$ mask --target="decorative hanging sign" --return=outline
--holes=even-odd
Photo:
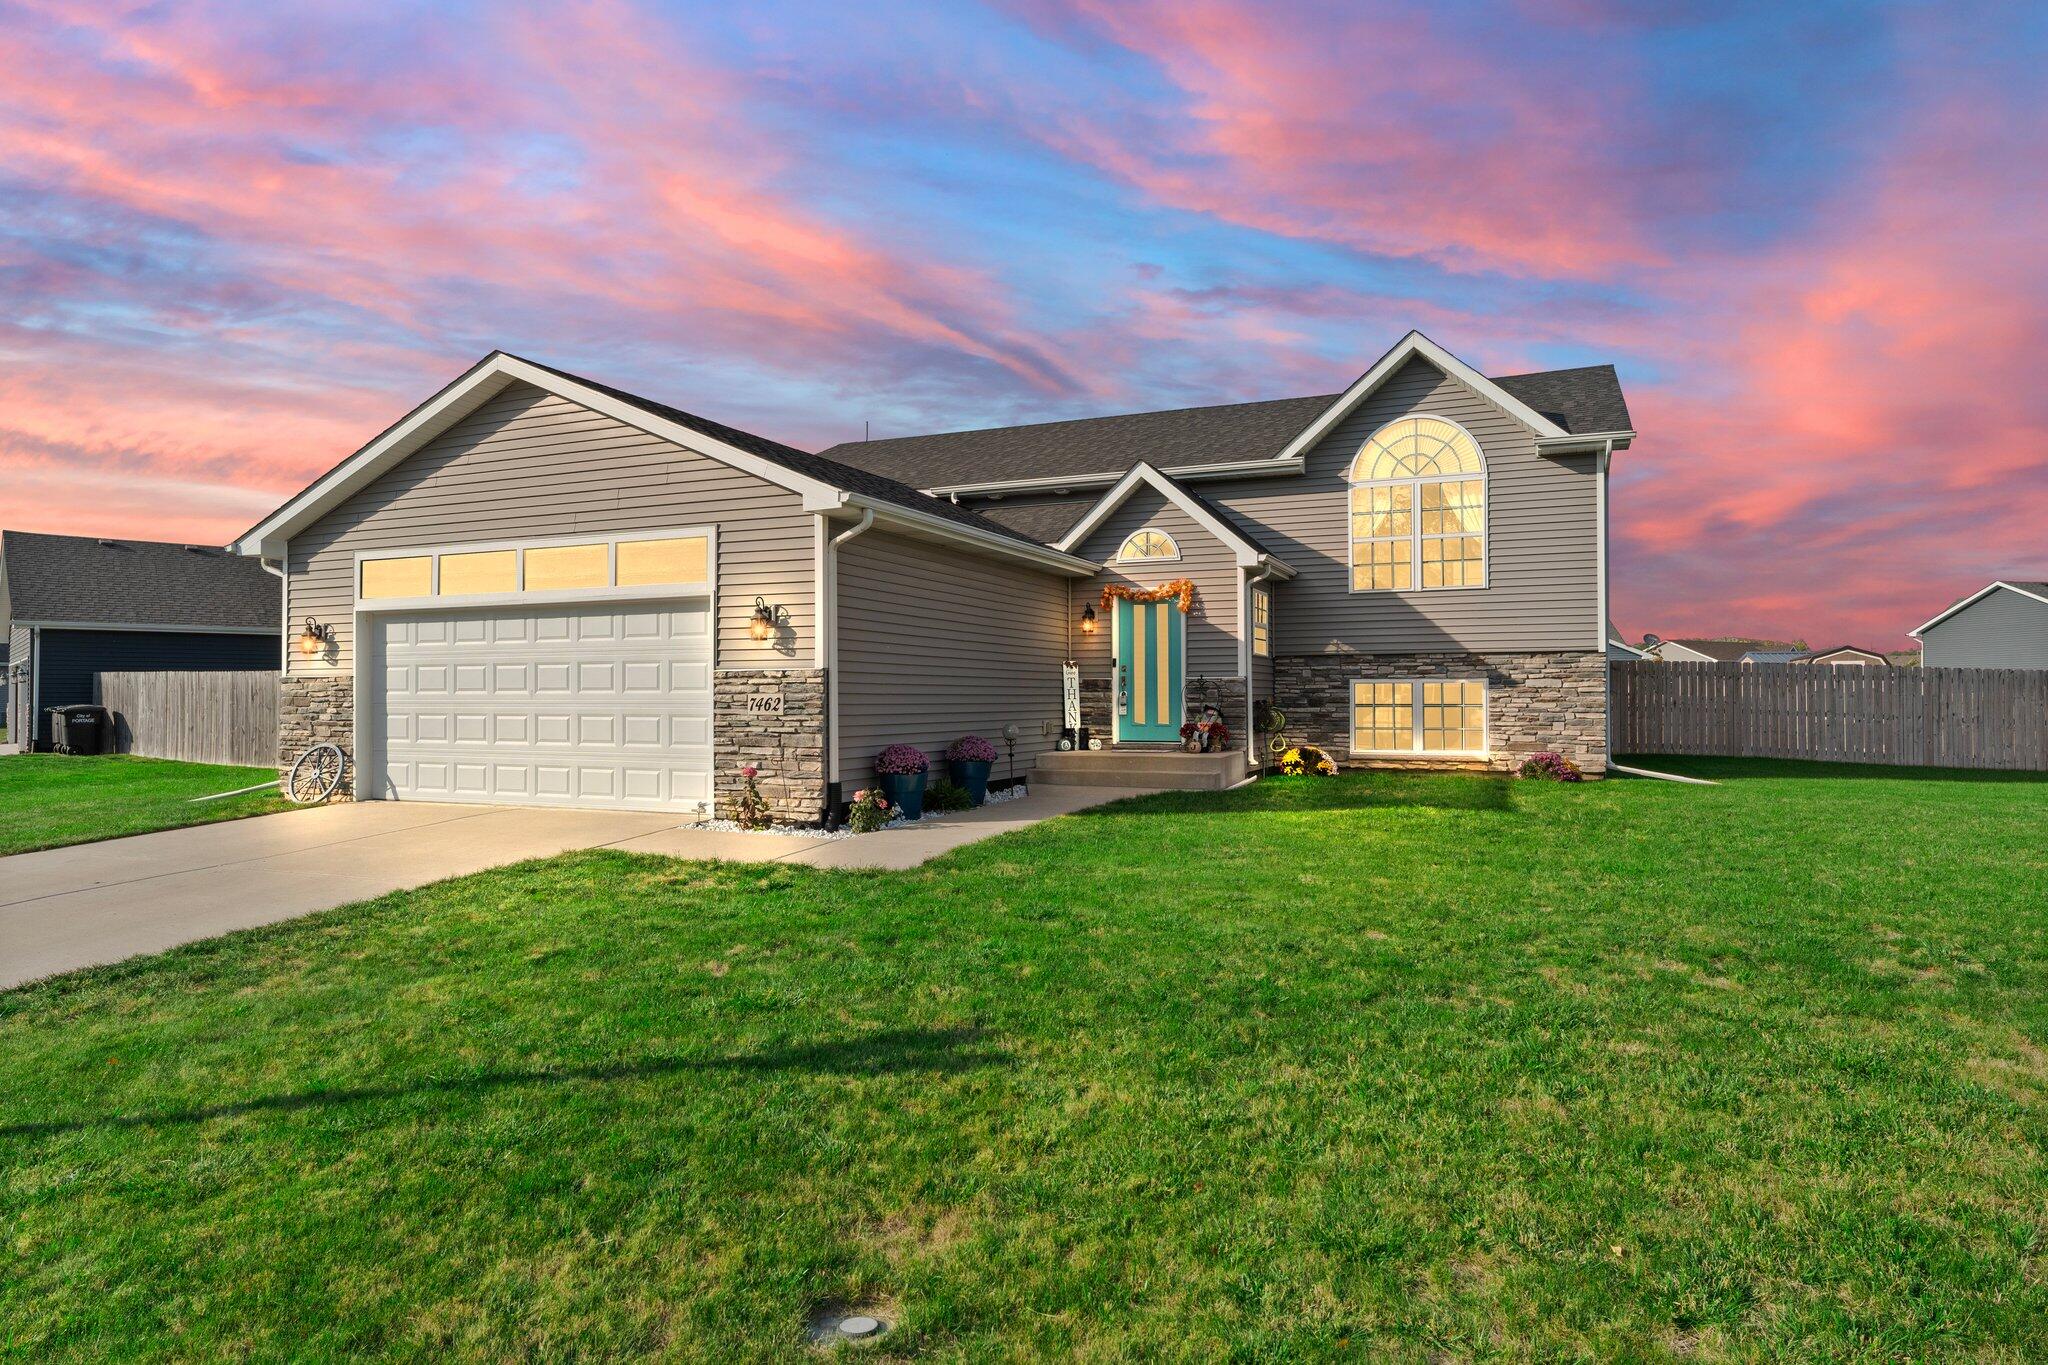
[[[1188,579],[1176,579],[1149,590],[1129,588],[1118,584],[1108,584],[1103,587],[1100,600],[1102,610],[1109,611],[1114,601],[1120,599],[1136,602],[1152,602],[1175,600],[1182,615],[1190,614],[1196,598],[1196,586]]]
[[[1077,662],[1067,660],[1062,666],[1063,724],[1067,730],[1078,732],[1081,724],[1080,683],[1080,670]]]

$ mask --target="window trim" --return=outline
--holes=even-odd
[[[1139,564],[1178,562],[1182,557],[1177,538],[1163,528],[1151,524],[1133,531],[1122,540],[1113,561],[1118,564],[1132,563]],[[1146,534],[1159,535],[1172,549],[1172,553],[1165,555],[1135,556],[1127,554],[1131,542]]]
[[[1464,759],[1491,757],[1491,687],[1487,678],[1455,675],[1402,675],[1398,676],[1353,676],[1347,686],[1348,732],[1349,755],[1357,757],[1375,757],[1430,760],[1443,758]],[[1360,748],[1357,726],[1356,685],[1361,684],[1386,683],[1419,686],[1430,683],[1476,683],[1481,687],[1482,703],[1481,749],[1429,750],[1420,747],[1423,702],[1411,696],[1411,736],[1416,742],[1416,748],[1391,750]]]
[[[1426,592],[1484,591],[1493,585],[1491,519],[1490,460],[1482,443],[1461,422],[1437,412],[1412,412],[1381,422],[1360,444],[1353,453],[1345,471],[1344,527],[1347,544],[1347,593],[1354,595],[1384,595]],[[1415,420],[1434,420],[1450,425],[1471,441],[1479,456],[1482,509],[1480,566],[1483,580],[1479,585],[1464,584],[1429,587],[1422,586],[1420,486],[1426,482],[1464,481],[1476,476],[1468,475],[1411,477],[1398,479],[1353,479],[1351,475],[1367,445],[1394,423]],[[1360,541],[1352,532],[1353,494],[1358,488],[1404,487],[1417,489],[1410,511],[1411,586],[1407,588],[1361,588],[1356,585],[1356,554]],[[1367,541],[1392,539],[1385,537],[1367,537]]]
[[[403,611],[484,608],[528,604],[595,603],[714,596],[718,567],[718,538],[715,524],[645,531],[602,533],[427,545],[356,552],[353,558],[352,607],[357,614]],[[706,577],[701,582],[527,592],[525,554],[527,550],[594,544],[606,545],[608,579],[615,584],[620,543],[698,537],[706,541]],[[519,551],[513,592],[444,596],[439,593],[441,555],[508,549]],[[429,556],[433,594],[427,597],[365,598],[360,595],[364,562]]]
[[[1271,590],[1261,584],[1256,584],[1252,587],[1250,633],[1253,657],[1271,658]],[[1264,608],[1265,620],[1261,621],[1261,608]]]

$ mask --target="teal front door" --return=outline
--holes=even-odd
[[[1179,742],[1182,717],[1184,617],[1173,601],[1145,602],[1116,601],[1115,636],[1118,705],[1115,738],[1120,742]]]

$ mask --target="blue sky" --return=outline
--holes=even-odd
[[[1643,438],[1616,476],[1614,601],[1627,631],[1772,633],[1897,647],[1901,631],[1992,576],[2048,576],[2048,408],[2038,377],[2047,304],[2041,7],[1997,5],[1130,3],[652,5],[613,0],[527,7],[0,3],[0,468],[9,527],[222,540],[494,346],[524,352],[813,449],[873,427],[878,435],[1337,390],[1412,325],[1493,374],[1608,360],[1620,367]]]

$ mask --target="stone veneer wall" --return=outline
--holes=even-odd
[[[1286,714],[1288,739],[1323,746],[1341,765],[1364,762],[1350,757],[1351,718],[1350,683],[1355,679],[1484,678],[1488,686],[1488,734],[1491,753],[1486,766],[1511,771],[1529,754],[1549,749],[1566,754],[1590,774],[1606,771],[1606,655],[1595,651],[1526,653],[1318,654],[1275,658],[1275,704]],[[1424,765],[1468,766],[1471,760],[1435,760],[1419,755],[1412,762]]]
[[[1185,687],[1186,721],[1190,723],[1200,721],[1205,707],[1214,706],[1235,736],[1241,737],[1246,725],[1246,681],[1240,677],[1188,678]]]
[[[1244,679],[1235,677],[1213,678],[1191,677],[1185,680],[1185,721],[1200,721],[1205,706],[1215,705],[1234,734],[1233,744],[1240,742],[1246,723],[1246,687]],[[1084,677],[1080,683],[1082,723],[1107,744],[1114,743],[1114,690],[1110,679],[1091,679]]]
[[[1080,684],[1080,696],[1082,723],[1096,737],[1100,737],[1105,746],[1113,742],[1114,691],[1112,681],[1106,678],[1089,678],[1084,675]]]
[[[750,763],[759,768],[759,785],[779,823],[815,824],[824,818],[826,798],[825,746],[827,695],[824,670],[720,670],[715,673],[713,706],[715,814],[731,819],[733,803],[745,786],[739,768]]]
[[[314,744],[331,743],[340,747],[350,760],[335,799],[352,799],[355,789],[354,706],[352,677],[344,675],[281,676],[279,681],[278,766],[283,779],[298,756]]]

